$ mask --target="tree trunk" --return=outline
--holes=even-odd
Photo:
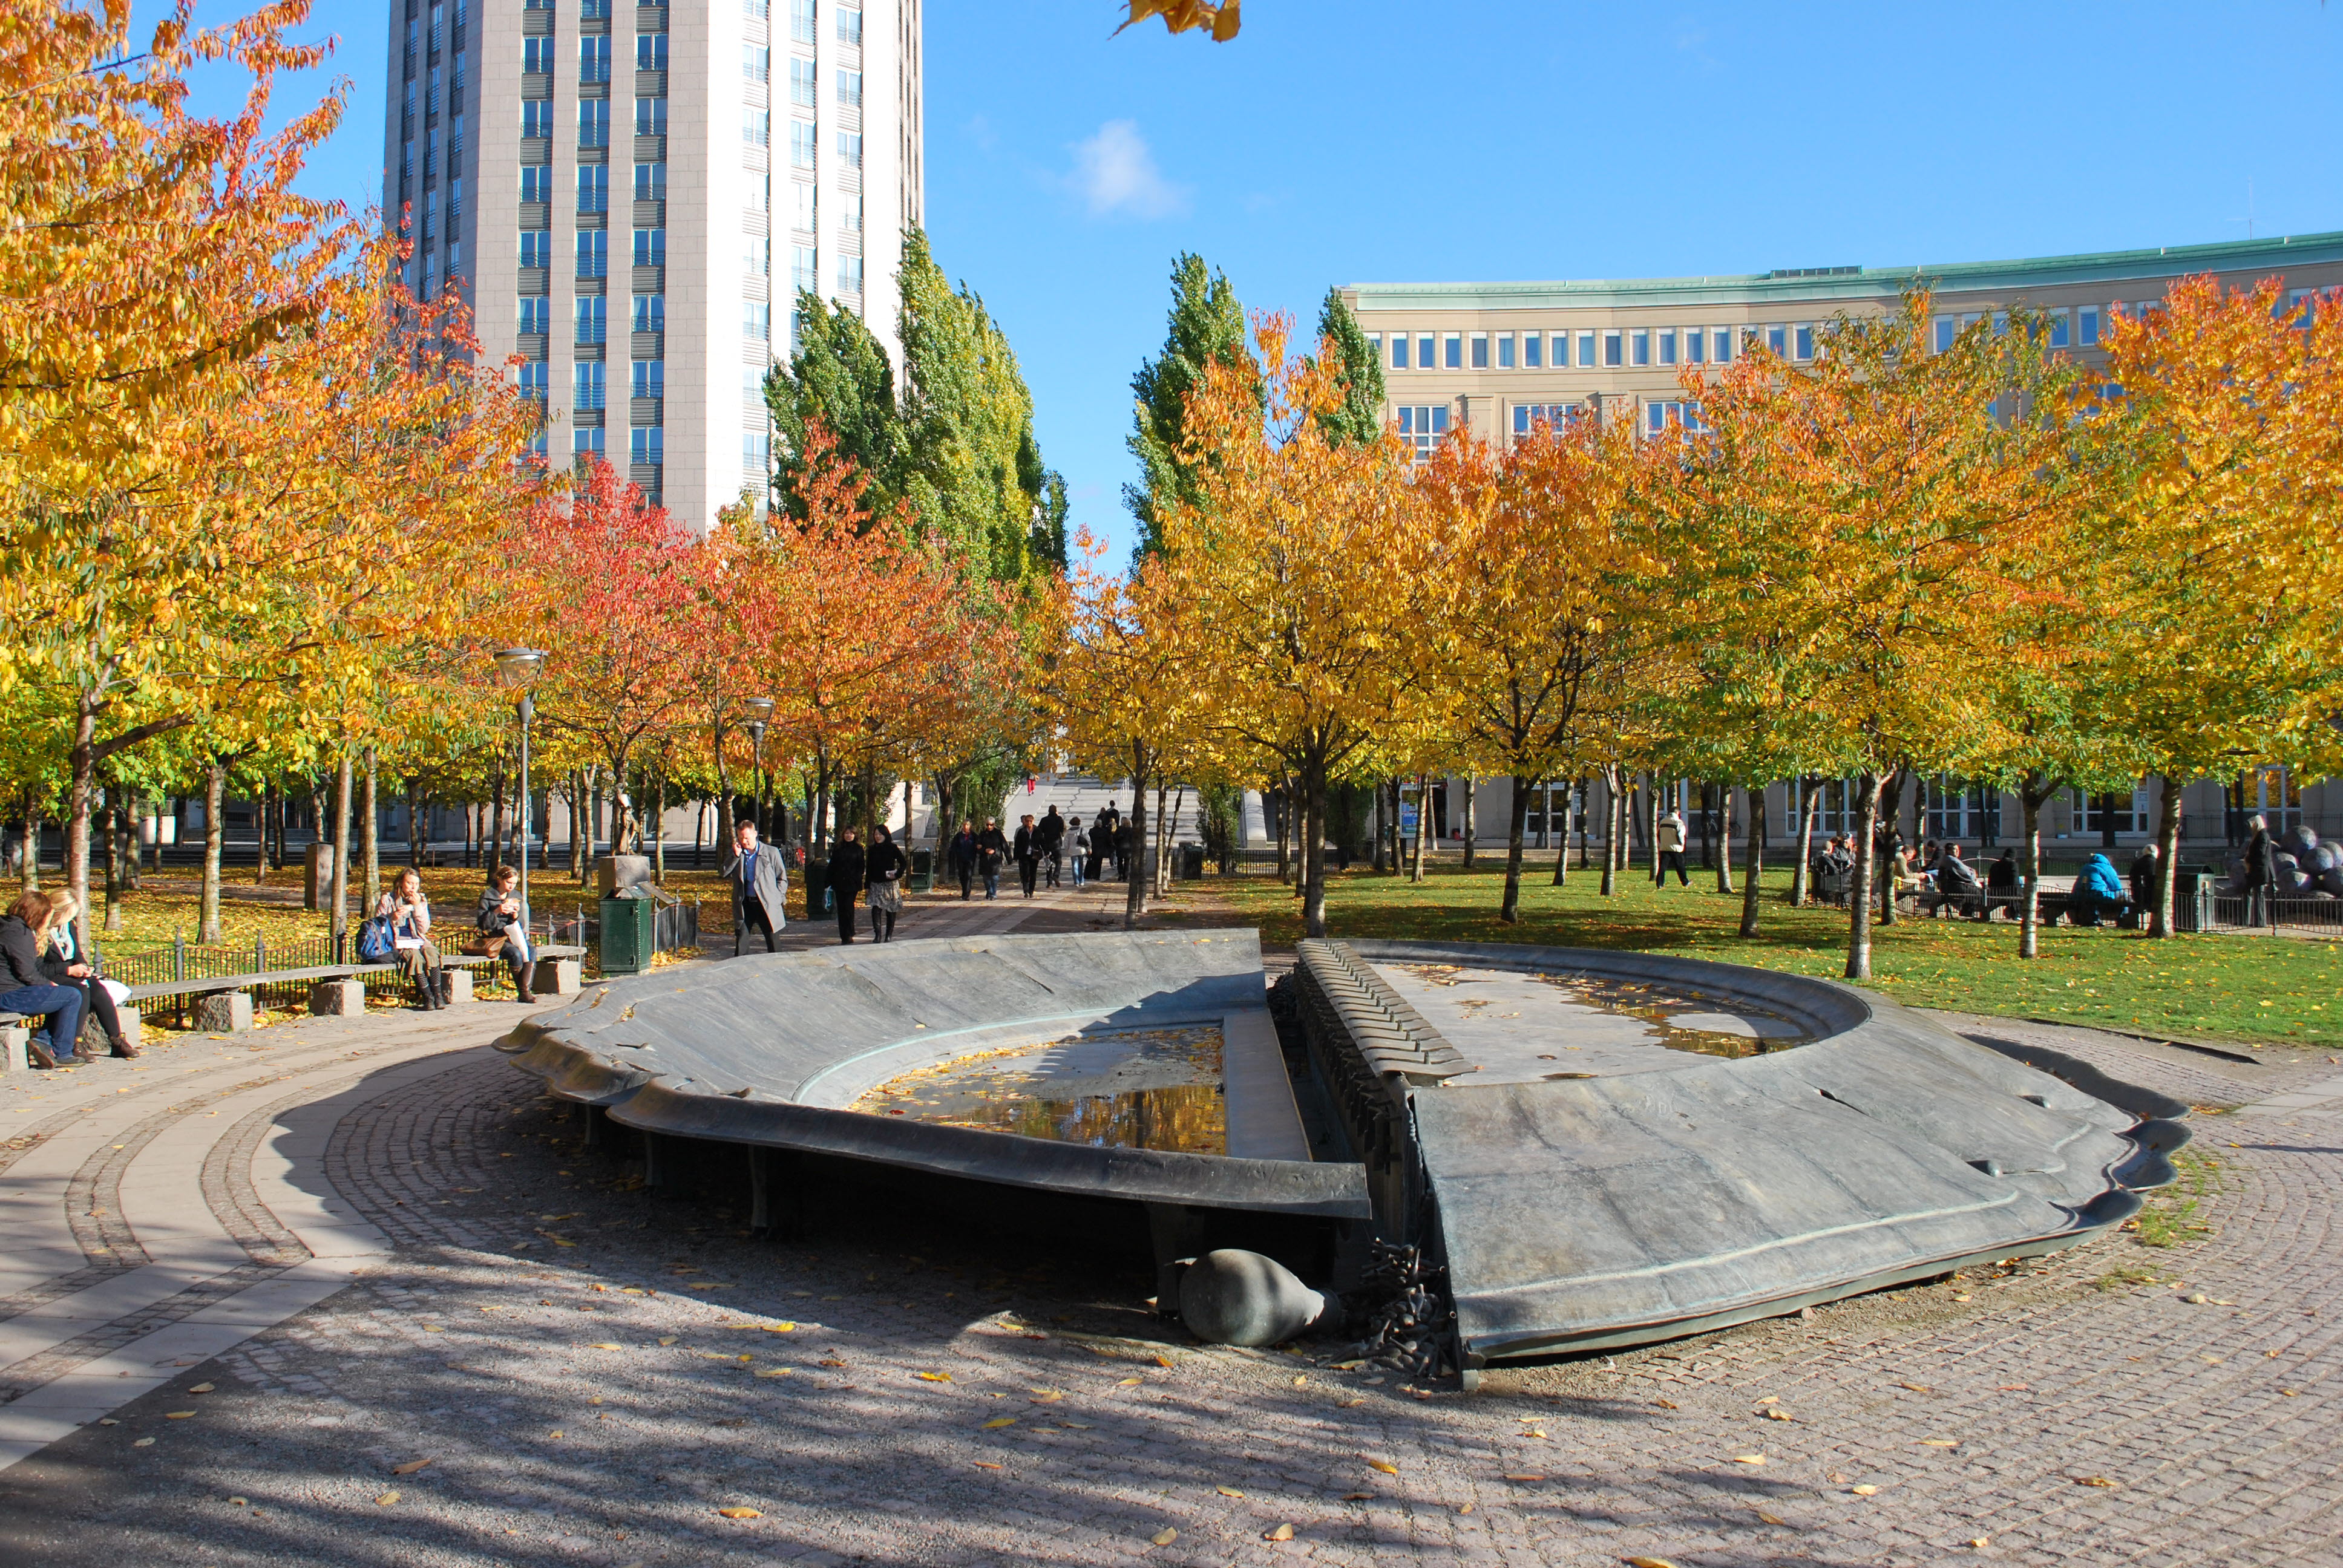
[[[370,744],[365,750],[365,769],[359,804],[362,824],[360,841],[364,858],[364,907],[371,909],[381,895],[381,861],[379,839],[377,779],[378,759],[377,748]]]
[[[1302,873],[1304,880],[1303,921],[1305,933],[1312,938],[1322,938],[1326,935],[1323,838],[1322,824],[1326,800],[1326,783],[1323,765],[1313,761],[1305,767],[1302,786],[1306,799],[1308,832],[1302,847]]]
[[[1572,780],[1565,797],[1564,826],[1556,836],[1558,842],[1552,882],[1554,888],[1565,887],[1571,844],[1571,830],[1580,797],[1581,781]],[[1552,827],[1553,805],[1550,789],[1544,802],[1548,826]],[[1581,869],[1584,869],[1584,843],[1582,836],[1581,851]]]
[[[1749,817],[1742,891],[1743,906],[1738,935],[1745,939],[1755,939],[1759,933],[1760,894],[1768,816],[1764,785],[1758,785],[1747,790]]]
[[[1289,786],[1275,791],[1277,824],[1275,849],[1277,878],[1282,884],[1289,880],[1291,874],[1291,849],[1292,838],[1292,793]]]
[[[654,881],[662,887],[665,883],[665,849],[663,819],[666,807],[666,778],[662,771],[655,773],[651,781],[652,795],[650,820],[653,852]]]
[[[1463,869],[1469,872],[1474,865],[1476,831],[1477,824],[1475,819],[1476,791],[1475,781],[1469,772],[1463,779],[1463,800],[1461,817]]]
[[[224,811],[226,769],[224,762],[215,758],[207,769],[205,801],[205,844],[199,902],[198,944],[211,944],[222,941],[221,899],[222,859],[224,848]]]
[[[27,789],[25,793],[25,808],[22,835],[22,864],[20,869],[21,890],[27,891],[38,890],[41,851],[41,817],[31,790]]]
[[[1413,883],[1423,883],[1426,878],[1426,845],[1432,824],[1429,777],[1420,773],[1417,778],[1418,810],[1418,829],[1414,839],[1411,879]]]
[[[1509,810],[1508,840],[1503,893],[1500,911],[1501,921],[1509,924],[1519,923],[1519,902],[1525,827],[1531,781],[1519,775],[1511,777],[1512,795]]]
[[[407,819],[407,833],[411,864],[419,869],[426,862],[426,829],[421,805],[420,787],[417,779],[410,778],[405,782],[405,794]]]
[[[1654,771],[1645,774],[1644,808],[1639,819],[1639,826],[1645,835],[1644,841],[1651,858],[1650,868],[1655,885],[1659,879],[1660,870],[1659,852],[1657,847],[1657,829],[1663,814],[1662,808],[1663,789],[1658,774]]]
[[[1721,798],[1717,812],[1719,829],[1716,861],[1716,890],[1721,894],[1730,896],[1735,892],[1731,857],[1731,842],[1734,822],[1734,785],[1727,780],[1719,786]]]
[[[1699,825],[1701,866],[1704,870],[1714,872],[1718,867],[1713,831],[1715,783],[1704,780],[1700,785],[1697,809]]]
[[[2050,787],[2030,776],[2020,788],[2023,844],[2019,950],[2022,960],[2038,958],[2040,859],[2039,815],[2041,806],[2052,792]]]
[[[80,702],[69,759],[68,812],[63,869],[65,886],[78,905],[79,944],[85,950],[91,945],[88,889],[89,845],[96,759],[96,705],[85,696]]]
[[[1892,871],[1896,852],[1904,844],[1901,821],[1904,788],[1910,770],[1900,767],[1890,775],[1884,790],[1881,814],[1885,826],[1883,842],[1882,865],[1892,873],[1886,878],[1879,920],[1881,925],[1893,925],[1896,920],[1895,878]]]
[[[332,926],[334,962],[347,962],[348,903],[347,890],[350,867],[349,840],[353,767],[346,746],[340,752],[334,797],[334,828],[332,859]]]
[[[1621,770],[1616,764],[1606,764],[1602,771],[1605,790],[1605,849],[1600,883],[1600,893],[1606,898],[1615,896],[1618,887],[1620,824],[1622,820],[1622,794],[1619,785]]]
[[[2159,853],[2148,935],[2157,938],[2171,936],[2175,931],[2177,868],[2181,829],[2182,787],[2172,775],[2156,775],[2159,789],[2159,814],[2157,839]]]
[[[1821,793],[1820,787],[1803,775],[1791,780],[1790,800],[1796,829],[1790,901],[1793,908],[1803,908],[1810,901],[1811,893],[1809,863]]]
[[[1871,978],[1871,899],[1876,859],[1871,847],[1878,815],[1882,783],[1880,776],[1865,773],[1859,779],[1861,793],[1855,831],[1859,848],[1854,859],[1854,883],[1850,899],[1850,939],[1845,979],[1858,980]]]
[[[104,790],[100,819],[105,837],[105,900],[104,930],[116,932],[122,929],[122,866],[121,819],[124,813],[118,799],[120,790],[110,785]]]
[[[1145,815],[1146,757],[1143,749],[1135,741],[1131,747],[1133,766],[1131,778],[1132,798],[1130,848],[1131,856],[1143,858],[1147,840]],[[1125,888],[1124,930],[1132,930],[1144,910],[1149,881],[1141,869],[1126,864],[1122,867]]]

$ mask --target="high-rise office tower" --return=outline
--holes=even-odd
[[[796,290],[803,286],[862,315],[900,367],[897,281],[903,228],[923,222],[920,0],[711,0],[681,5],[624,5],[616,0],[392,0],[384,189],[387,210],[409,215],[411,286],[428,295],[455,281],[469,298],[488,360],[519,356],[518,384],[546,403],[548,455],[598,453],[698,530],[748,487],[764,496],[772,437],[759,387],[769,366],[788,357]]]

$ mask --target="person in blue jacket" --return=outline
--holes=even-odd
[[[2068,898],[2068,915],[2077,926],[2097,926],[2103,918],[2119,915],[2129,907],[2129,892],[2109,859],[2104,854],[2091,855]]]

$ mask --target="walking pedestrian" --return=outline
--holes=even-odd
[[[1024,814],[1014,839],[1013,849],[1023,895],[1030,900],[1034,894],[1041,850],[1039,835],[1032,814]]]
[[[783,851],[776,847],[760,845],[755,819],[742,816],[735,824],[735,855],[723,866],[722,878],[731,887],[737,957],[744,953],[750,930],[761,930],[768,952],[777,951],[777,934],[785,928],[788,874]]]
[[[518,870],[510,865],[498,865],[492,875],[489,886],[481,895],[475,921],[482,935],[478,949],[482,955],[504,962],[509,970],[518,1002],[533,1005],[536,1000],[532,992],[533,952],[528,939],[528,911],[518,894]]]
[[[43,974],[54,983],[80,990],[85,999],[84,1018],[94,1018],[99,1024],[114,1057],[131,1060],[142,1054],[126,1038],[117,1010],[115,985],[101,976],[102,960],[93,944],[85,953],[79,949],[73,923],[80,907],[69,890],[51,894],[52,906],[45,931],[40,962]]]
[[[1653,879],[1656,886],[1664,886],[1665,875],[1672,869],[1679,878],[1680,885],[1689,885],[1684,853],[1685,832],[1684,819],[1679,813],[1672,809],[1658,823],[1655,843],[1657,850]]]
[[[902,887],[910,865],[901,848],[893,841],[890,829],[882,824],[875,826],[866,864],[867,901],[874,942],[891,941],[902,903]]]
[[[2244,882],[2248,902],[2248,923],[2256,928],[2268,925],[2268,902],[2274,878],[2273,841],[2268,831],[2266,817],[2258,814],[2248,819],[2251,835],[2244,855]]]
[[[0,922],[0,1010],[14,1012],[35,1024],[27,1047],[34,1064],[46,1070],[89,1060],[77,1053],[76,1045],[85,994],[75,988],[56,983],[44,974],[40,961],[42,933],[47,926],[52,905],[50,897],[38,891],[21,892]]]
[[[374,918],[387,929],[394,961],[402,967],[417,992],[418,1008],[430,1011],[448,1005],[450,987],[442,966],[440,951],[429,938],[431,920],[429,904],[421,889],[419,871],[410,867],[398,871],[394,886],[379,896]]]
[[[1093,868],[1093,876],[1101,879],[1113,874],[1119,851],[1121,814],[1111,798],[1105,809],[1092,819],[1093,843],[1101,863]]]
[[[996,819],[988,819],[984,829],[978,836],[979,867],[984,885],[987,901],[990,901],[998,897],[1000,871],[1009,849],[1008,841],[1001,832]]]
[[[866,853],[856,839],[856,829],[849,826],[840,831],[839,840],[832,848],[828,878],[833,901],[841,945],[851,945],[856,940],[855,901],[863,888],[867,873]]]
[[[948,855],[950,868],[960,887],[964,902],[971,898],[971,885],[980,856],[980,850],[972,822],[964,819],[958,833],[950,840]]]
[[[1061,853],[1067,824],[1053,802],[1039,824],[1037,832],[1043,879],[1047,887],[1056,889],[1060,884]]]
[[[1073,889],[1080,890],[1084,887],[1084,859],[1087,849],[1087,840],[1080,817],[1070,819],[1063,849],[1071,867]]]

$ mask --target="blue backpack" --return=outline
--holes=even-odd
[[[397,950],[392,919],[387,916],[379,916],[365,921],[358,935],[357,950],[360,960],[365,962],[383,962],[392,960]]]

